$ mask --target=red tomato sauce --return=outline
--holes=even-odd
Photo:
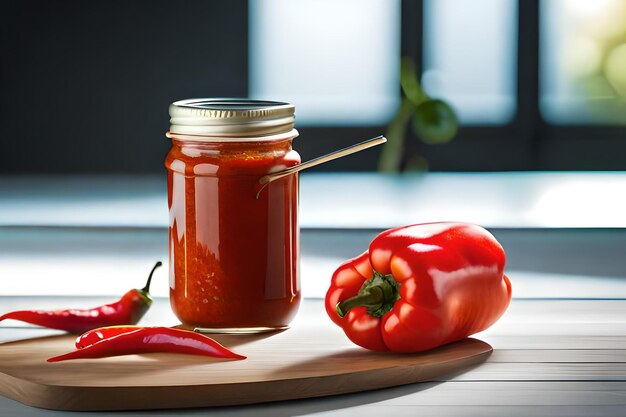
[[[263,326],[280,327],[287,325],[296,314],[300,300],[299,268],[298,177],[294,174],[272,182],[256,197],[259,178],[270,172],[277,171],[300,163],[300,156],[291,147],[292,139],[263,142],[193,142],[174,139],[165,163],[168,170],[168,201],[170,217],[169,241],[170,261],[170,300],[173,311],[183,324],[199,327],[242,328]]]

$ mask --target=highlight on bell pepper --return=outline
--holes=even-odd
[[[505,253],[502,247],[492,235],[482,227],[470,224],[442,222],[412,225],[388,230],[375,237],[366,252],[342,264],[335,272],[325,299],[325,307],[328,315],[355,344],[374,351],[419,352],[459,340],[486,329],[498,320],[508,307],[511,297],[511,283],[504,273]]]

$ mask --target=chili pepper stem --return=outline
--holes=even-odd
[[[395,303],[400,297],[399,292],[400,284],[396,282],[392,275],[382,275],[374,270],[374,277],[364,283],[357,295],[342,301],[337,304],[336,309],[338,315],[343,318],[351,309],[360,306],[366,307],[368,313],[376,317],[381,317],[391,309]]]
[[[151,282],[153,275],[155,271],[158,267],[162,266],[162,262],[158,261],[153,268],[150,273],[146,284],[141,290],[142,292],[147,293],[149,292]]]

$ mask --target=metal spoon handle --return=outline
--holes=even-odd
[[[275,172],[264,176],[259,179],[259,184],[264,185],[272,181],[314,166],[355,153],[386,142],[388,140],[383,136],[378,136],[330,153],[289,168],[282,171]]]

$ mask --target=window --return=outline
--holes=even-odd
[[[430,146],[419,142],[408,128],[406,150],[424,156],[432,171],[537,170],[606,170],[625,169],[626,161],[618,155],[626,153],[626,131],[618,126],[626,121],[623,97],[626,51],[624,36],[626,0],[604,0],[593,2],[582,0],[481,0],[470,2],[459,0],[425,0],[421,2],[401,1],[400,55],[413,58],[422,76],[423,87],[430,96],[447,99],[457,111],[461,125],[457,138],[443,146]],[[348,34],[359,33],[359,24],[377,14],[380,33],[390,46],[399,39],[385,35],[387,24],[398,17],[375,2],[340,7],[317,1],[315,10],[304,9],[275,1],[250,1],[250,94],[259,97],[274,91],[293,98],[300,109],[299,127],[303,138],[298,144],[305,159],[384,131],[391,112],[388,106],[396,105],[399,89],[390,68],[397,72],[397,61],[377,74],[370,67],[364,77],[370,77],[371,90],[367,93],[336,87],[332,91],[346,91],[346,96],[327,94],[326,87],[337,81],[322,63],[334,53],[343,57],[336,63],[350,69],[343,53],[363,60],[360,50],[353,51],[343,42],[336,44],[326,38],[322,52],[315,43],[322,27],[336,28],[337,22],[350,21]],[[590,23],[613,36],[601,58],[605,69],[595,80],[577,76],[589,70],[595,55],[589,55],[589,42],[570,44],[589,30]],[[334,170],[372,170],[376,165],[377,152],[367,155],[323,168]],[[297,57],[288,71],[280,71],[280,53],[286,51]],[[381,44],[375,43],[370,56],[383,56]],[[387,59],[397,59],[397,48],[393,47]],[[275,28],[285,28],[290,35],[281,37]],[[309,58],[305,66],[295,61]],[[370,32],[358,35],[369,40]],[[353,99],[360,104],[344,105]],[[572,74],[567,65],[576,67]]]
[[[423,86],[429,96],[446,98],[457,111],[460,122],[465,125],[496,124],[505,124],[511,121],[515,115],[516,106],[517,20],[517,2],[513,0],[481,0],[469,2],[462,0],[425,0],[424,5]]]
[[[541,112],[548,122],[558,124],[626,124],[626,0],[597,0],[593,1],[577,0],[543,0],[541,4],[541,84]]]
[[[298,126],[325,125],[380,125],[388,122],[399,102],[400,0],[374,0],[299,0],[257,0],[249,2],[249,54],[250,64],[249,93],[252,98],[274,99],[297,103]]]

